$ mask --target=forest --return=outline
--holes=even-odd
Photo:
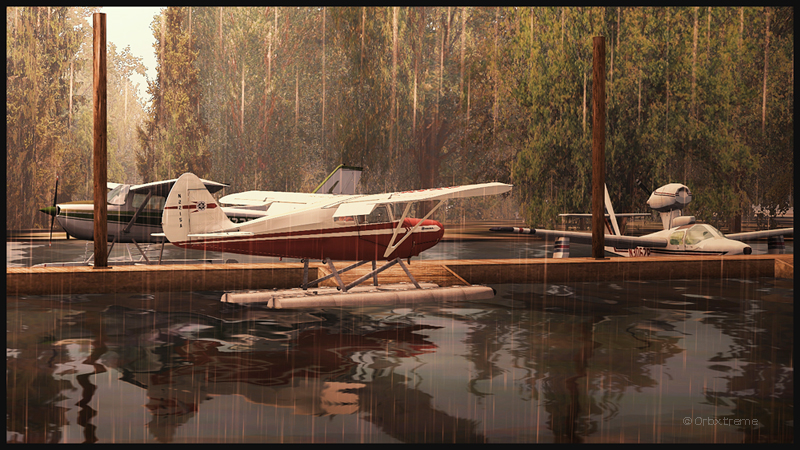
[[[129,75],[145,71],[141,58],[108,42],[108,181],[139,184],[176,177],[188,171],[211,180],[230,183],[225,193],[254,190],[310,191],[338,164],[364,167],[360,190],[369,193],[498,181],[515,185],[508,199],[471,199],[446,212],[445,220],[522,217],[530,226],[554,226],[563,212],[591,212],[592,38],[606,37],[606,180],[616,211],[646,211],[646,194],[636,186],[639,179],[651,189],[673,181],[688,185],[695,196],[688,213],[719,226],[752,214],[752,205],[760,205],[775,215],[793,207],[793,7],[168,7],[155,17],[148,31],[153,37],[158,76],[148,82],[146,102],[137,98]],[[59,202],[92,199],[92,15],[98,8],[58,7],[7,7],[7,218],[7,229],[47,227],[50,221],[37,210],[52,203],[56,176]]]

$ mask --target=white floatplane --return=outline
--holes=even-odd
[[[770,252],[778,252],[783,246],[783,236],[793,235],[793,228],[788,228],[730,234],[726,235],[709,224],[696,223],[695,216],[683,216],[682,211],[693,198],[687,186],[677,183],[670,183],[659,188],[652,192],[647,202],[649,207],[660,214],[664,230],[638,237],[622,235],[610,199],[607,188],[605,188],[605,232],[604,236],[605,250],[618,256],[633,257],[656,255],[725,255],[752,254],[752,248],[742,241],[770,238]],[[554,258],[569,257],[569,240],[583,244],[592,244],[592,233],[513,227],[493,227],[491,231],[534,235],[550,240],[556,240]],[[565,214],[562,216],[580,216],[577,214]]]
[[[177,179],[173,179],[137,185],[107,183],[108,190],[107,199],[107,229],[109,242],[134,243],[162,242],[163,238],[151,236],[162,231],[160,221],[166,196]],[[94,206],[92,201],[82,201],[57,204],[53,207],[43,208],[39,210],[54,217],[69,236],[81,240],[94,240]],[[210,192],[217,192],[228,185],[203,179]]]
[[[137,185],[107,182],[107,230],[109,242],[130,243],[150,243],[163,241],[161,219],[166,198],[177,179],[173,179]],[[93,218],[94,208],[92,200],[57,204],[39,210],[53,216],[64,230],[68,236],[81,240],[93,240]],[[353,194],[360,178],[361,168],[340,165],[313,191],[340,194]],[[265,216],[264,208],[244,206],[234,208],[222,208],[230,220],[240,223]],[[215,193],[229,185],[207,180],[201,180],[210,193]]]
[[[409,273],[402,262],[436,245],[444,234],[443,224],[428,218],[448,199],[501,194],[509,191],[513,186],[497,182],[472,185],[369,195],[251,191],[225,196],[217,202],[196,175],[187,173],[179,177],[167,198],[162,221],[164,234],[170,243],[180,247],[219,252],[304,259],[307,269],[309,259],[326,261],[343,291],[349,289],[339,279],[338,274],[371,261],[375,274],[398,262]],[[243,223],[235,223],[227,217],[220,204],[263,209],[264,217]],[[408,217],[412,206],[422,201],[436,201],[436,205],[421,219]],[[338,272],[333,266],[333,260],[361,261]],[[377,260],[391,261],[379,269],[374,269]],[[404,206],[402,214],[394,215],[394,205]],[[304,280],[303,288],[318,283],[322,279],[309,283]]]

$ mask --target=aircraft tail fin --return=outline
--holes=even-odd
[[[189,241],[191,235],[216,232],[237,227],[227,217],[220,206],[207,189],[200,178],[191,173],[185,173],[177,179],[167,198],[162,217],[162,227],[167,238],[171,243]]]
[[[608,229],[608,233],[613,235],[620,236],[621,234],[617,220],[616,216],[613,209],[607,187],[604,183],[604,197],[605,205],[608,215],[606,224]]]
[[[667,230],[673,227],[673,223],[676,219],[682,215],[682,210],[675,210],[667,211],[663,211],[659,213],[660,217],[662,221],[663,229]]]
[[[312,193],[329,194],[341,194],[350,195],[355,194],[356,187],[361,177],[362,168],[356,167],[346,166],[342,164],[337,167]]]

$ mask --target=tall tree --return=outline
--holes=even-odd
[[[158,60],[156,80],[149,81],[148,91],[152,96],[153,102],[145,128],[140,129],[139,136],[142,149],[137,156],[137,166],[143,178],[163,179],[176,177],[185,172],[191,172],[203,177],[209,176],[211,160],[208,148],[208,130],[204,120],[197,113],[201,95],[198,77],[198,69],[194,64],[197,54],[191,47],[188,29],[188,12],[185,8],[171,7],[165,10],[160,18],[152,23],[157,48],[162,52]]]

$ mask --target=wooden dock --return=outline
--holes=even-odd
[[[764,277],[793,278],[793,254],[691,257],[606,258],[531,259],[527,260],[507,259],[426,261],[413,260],[409,268],[416,280],[446,286],[481,284],[586,282],[675,279],[752,278]],[[252,289],[284,289],[298,287],[302,282],[304,266],[300,263],[267,263],[255,264],[113,266],[107,269],[96,269],[92,267],[38,268],[7,268],[7,295],[59,295],[243,290]],[[378,278],[381,284],[409,281],[401,268],[395,266],[381,273]],[[318,262],[309,266],[309,279],[316,279],[329,273],[326,266]],[[348,283],[367,273],[367,268],[358,268],[342,275],[343,282]],[[337,262],[337,268],[347,267],[348,262]],[[331,279],[322,284],[332,286],[335,282]]]

